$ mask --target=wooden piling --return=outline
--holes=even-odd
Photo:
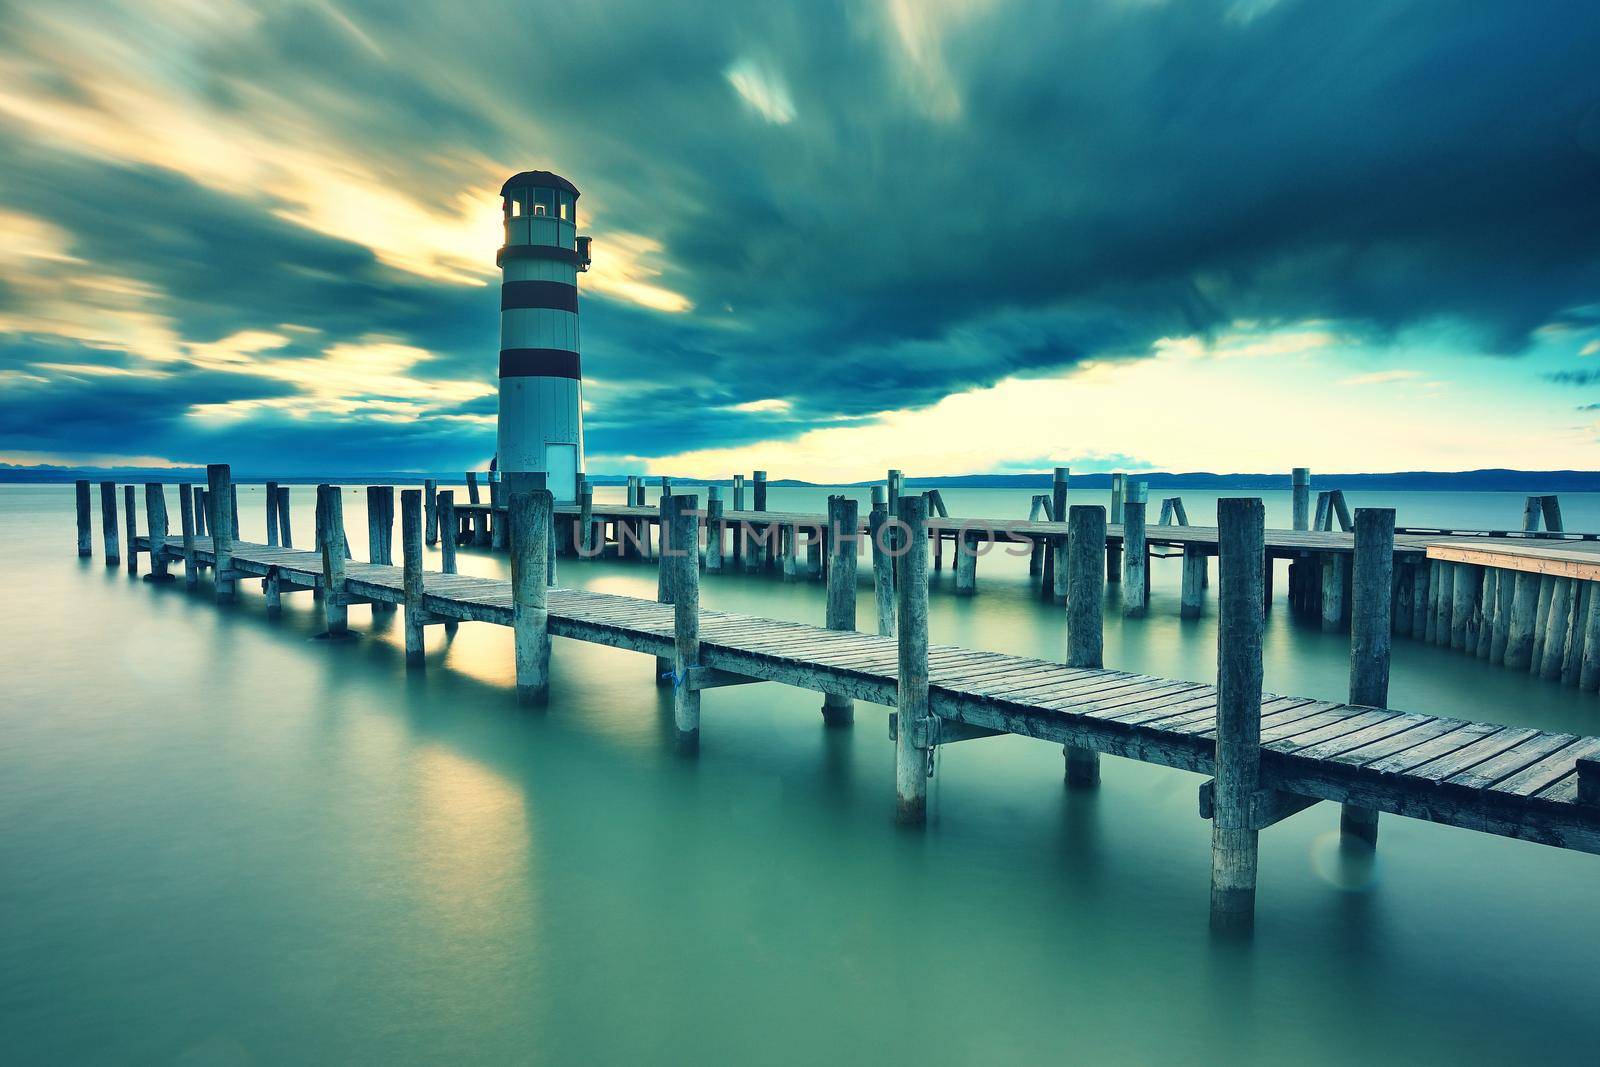
[[[735,569],[742,565],[746,551],[744,532],[745,525],[741,519],[733,526],[729,549],[731,556],[730,565]],[[732,511],[737,514],[745,511],[745,479],[743,474],[735,474],[732,479]]]
[[[1297,531],[1307,531],[1310,525],[1310,469],[1305,467],[1292,468],[1292,528]]]
[[[114,482],[101,482],[100,487],[103,545],[104,549],[104,562],[107,567],[114,567],[120,565],[121,557],[119,545],[120,535],[117,512],[118,506],[117,501],[116,486]]]
[[[1074,505],[1067,512],[1068,532],[1064,565],[1066,576],[1067,651],[1066,662],[1069,667],[1098,669],[1103,667],[1103,606],[1105,585],[1104,556],[1106,541],[1106,512],[1099,506]],[[1072,787],[1093,786],[1100,778],[1099,755],[1095,750],[1064,744],[1065,782]]]
[[[1451,640],[1454,596],[1455,564],[1447,561],[1439,561],[1435,594],[1437,618],[1434,635],[1434,643],[1448,648]]]
[[[457,573],[457,519],[454,503],[453,490],[445,490],[438,493],[437,501],[440,541],[441,569],[443,573],[452,574]]]
[[[1029,576],[1040,576],[1043,571],[1044,544],[1040,538],[1030,538]],[[1028,522],[1033,523],[1039,522],[1044,509],[1045,499],[1042,495],[1032,495]]]
[[[1111,476],[1110,505],[1107,521],[1112,524],[1122,524],[1124,520],[1124,499],[1126,491],[1126,474],[1114,472]],[[1106,552],[1106,582],[1115,585],[1121,584],[1123,551],[1121,544],[1111,542],[1108,537]]]
[[[1224,498],[1218,501],[1219,586],[1218,603],[1218,671],[1212,831],[1211,918],[1213,928],[1230,931],[1252,927],[1257,869],[1258,834],[1252,814],[1260,777],[1260,716],[1263,670],[1262,662],[1264,559],[1264,508],[1259,498]]]
[[[194,505],[197,536],[203,537],[208,535],[209,519],[209,510],[208,491],[196,485],[194,489]]]
[[[368,561],[376,564],[393,565],[394,486],[366,486],[366,495],[368,526]],[[373,612],[388,612],[394,610],[394,605],[375,602],[372,606]]]
[[[831,548],[828,570],[825,626],[834,631],[852,632],[856,631],[859,515],[857,501],[848,496],[836,495],[828,499],[828,538]],[[854,703],[850,698],[833,694],[824,694],[822,713],[825,723],[831,726],[844,726],[854,721]]]
[[[1348,558],[1338,553],[1322,553],[1321,566],[1322,592],[1321,627],[1326,633],[1342,630],[1345,620],[1345,610],[1349,564]]]
[[[550,650],[547,601],[548,557],[552,548],[550,532],[552,527],[553,497],[547,489],[513,491],[509,501],[508,519],[511,560],[516,682],[519,702],[525,705],[544,705],[548,699]]]
[[[1569,598],[1572,593],[1572,578],[1556,577],[1553,581],[1546,617],[1545,634],[1541,649],[1541,658],[1538,675],[1547,680],[1560,679],[1571,613]]]
[[[285,486],[280,486],[277,490],[277,506],[276,510],[279,526],[279,542],[282,547],[290,549],[293,545],[290,506],[290,489]]]
[[[1422,558],[1412,570],[1412,607],[1411,636],[1421,639],[1425,637],[1428,623],[1430,617],[1428,607],[1432,569],[1431,565],[1433,561]]]
[[[80,479],[75,481],[75,494],[77,534],[78,557],[92,557],[92,547],[91,489],[89,480]]]
[[[674,690],[674,720],[677,745],[681,752],[694,752],[699,748],[701,695],[692,677],[700,666],[698,567],[696,561],[697,524],[696,519],[697,496],[673,494],[666,514],[671,534],[663,536],[663,563],[670,567],[674,612],[674,655],[671,668]]]
[[[1562,663],[1561,680],[1563,685],[1576,686],[1579,682],[1587,634],[1587,621],[1592,609],[1591,594],[1594,582],[1573,579],[1570,600],[1571,615]]]
[[[1538,601],[1540,596],[1540,576],[1534,573],[1518,571],[1515,576],[1513,598],[1503,662],[1508,669],[1529,670],[1534,645]]]
[[[192,589],[198,584],[198,569],[195,540],[196,536],[196,513],[193,500],[195,488],[186,483],[179,483],[180,528],[183,541],[184,577],[186,587]]]
[[[1045,596],[1058,601],[1064,600],[1067,594],[1068,579],[1065,562],[1067,547],[1066,534],[1051,537],[1046,547],[1041,592]],[[1054,522],[1065,525],[1067,521],[1067,506],[1070,471],[1069,467],[1055,467],[1052,478],[1051,501],[1051,513]]]
[[[1546,530],[1550,532],[1564,532],[1564,526],[1559,503],[1559,497],[1555,495],[1546,495],[1541,498],[1541,508]]]
[[[1596,588],[1596,583],[1590,582],[1591,602],[1586,621],[1584,648],[1581,659],[1579,685],[1584,692],[1595,692],[1600,689],[1600,588]]]
[[[1533,647],[1529,665],[1529,672],[1536,675],[1542,671],[1544,647],[1546,642],[1548,618],[1556,580],[1553,576],[1546,574],[1541,576],[1534,625]]]
[[[437,484],[435,480],[425,479],[423,489],[423,531],[425,544],[431,546],[437,543],[439,532],[437,501]]]
[[[348,634],[348,609],[345,597],[345,540],[341,495],[338,487],[322,483],[317,488],[317,542],[322,558],[324,581],[322,602],[326,629],[322,636],[332,639],[341,638]]]
[[[674,583],[677,571],[672,565],[673,553],[677,547],[671,540],[673,516],[671,504],[673,497],[665,492],[658,498],[657,507],[659,534],[659,552],[657,558],[658,585],[656,602],[664,604],[675,604]],[[673,661],[671,657],[657,656],[655,682],[660,688],[673,684]]]
[[[1478,608],[1474,615],[1476,626],[1475,654],[1478,659],[1490,659],[1493,639],[1498,583],[1500,572],[1497,568],[1484,567],[1482,571],[1482,582]]]
[[[725,512],[720,487],[711,486],[706,489],[708,495],[706,525],[705,560],[705,569],[709,572],[718,573],[723,570],[726,532],[724,516]]]
[[[1145,616],[1148,600],[1148,550],[1145,524],[1147,500],[1147,491],[1145,482],[1136,481],[1126,484],[1123,511],[1123,545],[1124,553],[1122,599],[1123,617],[1141,617]]]
[[[406,664],[410,667],[424,666],[424,625],[427,619],[424,604],[423,543],[423,491],[406,489],[401,492],[402,579],[404,600],[404,636]]]
[[[975,573],[979,547],[976,532],[968,529],[964,525],[958,529],[955,541],[955,594],[961,596],[971,596],[975,591]],[[1064,586],[1066,579],[1065,558],[1058,568],[1059,577],[1057,584]],[[1065,553],[1065,538],[1060,538],[1063,557]],[[1065,596],[1064,588],[1061,596]]]
[[[599,554],[603,546],[603,539],[597,539],[593,511],[593,487],[585,482],[580,492],[579,507],[578,546],[580,556],[591,558]]]
[[[226,503],[232,500],[231,468],[226,464],[207,465],[207,499],[212,513],[208,516],[213,547],[213,567],[215,598],[218,603],[231,602],[235,599],[236,579],[232,564],[232,546],[234,538],[231,509]]]
[[[166,540],[169,534],[169,523],[163,484],[157,482],[148,482],[145,487],[146,497],[147,532],[150,546],[150,572],[146,579],[153,582],[171,581],[172,576],[169,572]]]
[[[906,550],[899,561],[900,577],[896,590],[898,642],[898,678],[896,722],[896,821],[905,826],[925,823],[928,768],[930,758],[929,735],[928,589],[927,502],[920,494],[900,495],[897,516],[899,520],[897,546]]]
[[[1349,703],[1353,705],[1387,708],[1392,649],[1391,612],[1395,517],[1394,509],[1357,508],[1354,519],[1354,549],[1351,586],[1351,627]],[[1345,803],[1340,814],[1342,836],[1375,847],[1378,827],[1378,811]]]
[[[266,481],[265,489],[266,544],[270,547],[276,547],[279,543],[279,526],[277,514],[278,495],[277,490],[279,485],[274,481]]]
[[[504,503],[502,498],[503,484],[498,472],[492,471],[488,474],[489,482],[488,486],[490,505],[488,519],[490,531],[490,544],[495,551],[506,551],[508,547],[508,538],[506,528],[506,514],[500,510]],[[555,545],[552,542],[550,548],[553,555]]]
[[[886,502],[875,501],[869,514],[869,533],[873,569],[877,632],[881,636],[894,636],[896,627],[896,612],[894,586],[894,560],[892,556],[893,534]]]
[[[1477,601],[1482,578],[1482,567],[1471,564],[1456,564],[1453,568],[1452,586],[1453,596],[1450,635],[1450,647],[1457,650],[1467,649],[1469,624]],[[1473,644],[1471,651],[1476,651]]]
[[[1198,618],[1202,614],[1203,600],[1204,576],[1208,568],[1208,557],[1201,545],[1184,545],[1182,561],[1182,580],[1180,606],[1180,618]]]
[[[127,550],[125,555],[127,570],[130,575],[137,575],[138,569],[136,489],[131,483],[124,486],[124,518],[126,530],[126,546]]]
[[[469,504],[475,505],[480,503],[480,495],[476,471],[467,471],[465,475]]]

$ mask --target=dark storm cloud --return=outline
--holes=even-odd
[[[1600,5],[1446,0],[1375,5],[1209,2],[1154,4],[1106,2],[983,5],[941,27],[935,8],[909,4],[910,46],[880,6],[817,2],[787,8],[709,4],[505,5],[343,4],[344,20],[301,7],[270,8],[251,33],[221,38],[187,57],[198,92],[247,122],[263,87],[316,111],[341,146],[431,205],[447,203],[466,158],[559,169],[585,190],[579,208],[600,233],[637,233],[663,243],[661,285],[693,300],[693,312],[670,316],[590,294],[582,304],[591,452],[651,455],[786,436],[834,420],[933,402],[952,392],[1098,357],[1143,353],[1158,337],[1331,320],[1345,336],[1379,339],[1448,321],[1486,351],[1516,355],[1535,329],[1595,303],[1600,281],[1600,85],[1593,76]],[[68,229],[78,255],[105,258],[164,293],[161,306],[191,341],[290,322],[317,329],[286,352],[310,357],[334,340],[379,332],[436,353],[418,374],[491,380],[497,328],[494,291],[423,280],[382,265],[365,249],[299,229],[259,202],[208,192],[173,175],[79,162],[22,146],[5,161],[5,203]],[[419,463],[468,424],[444,419],[435,427],[377,428],[392,467]],[[789,122],[772,123],[733,91],[726,72],[741,63],[787,99]],[[291,428],[342,455],[368,427]],[[261,433],[238,447],[280,449],[286,427],[252,420]],[[774,396],[791,401],[787,412],[721,410]],[[492,414],[492,401],[472,401],[455,414]],[[493,439],[473,424],[471,448]]]

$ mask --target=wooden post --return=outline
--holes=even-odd
[[[902,524],[896,546],[906,551],[899,561],[901,579],[896,588],[898,624],[898,681],[896,723],[896,822],[908,825],[922,824],[926,817],[926,794],[930,749],[928,745],[929,717],[927,502],[921,495],[912,494],[899,497],[897,517]]]
[[[1413,569],[1412,610],[1411,637],[1422,640],[1426,633],[1429,617],[1428,603],[1430,592],[1430,582],[1433,560],[1421,559]]]
[[[550,649],[547,597],[548,557],[552,548],[551,539],[553,500],[551,492],[544,489],[518,490],[511,494],[507,513],[511,562],[516,681],[519,702],[524,705],[544,705],[548,700]]]
[[[480,504],[480,499],[479,488],[477,480],[477,473],[474,471],[467,471],[465,475],[468,493],[468,502],[471,504]]]
[[[1041,595],[1056,600],[1065,600],[1067,584],[1065,557],[1067,549],[1065,534],[1050,537],[1046,545],[1041,584]],[[1065,525],[1067,521],[1067,505],[1070,471],[1068,467],[1056,467],[1053,472],[1050,502],[1050,512],[1053,522]]]
[[[150,482],[145,485],[146,499],[147,529],[150,546],[150,572],[146,579],[153,582],[165,582],[173,578],[168,569],[168,554],[166,542],[169,532],[168,516],[163,485],[158,482]]]
[[[1110,505],[1107,521],[1111,524],[1120,524],[1124,522],[1125,512],[1126,474],[1114,472],[1111,476]],[[1123,549],[1121,543],[1113,543],[1109,538],[1109,532],[1106,553],[1106,580],[1108,584],[1120,584],[1122,580],[1122,569]]]
[[[1556,579],[1549,574],[1540,575],[1540,585],[1534,623],[1533,647],[1529,667],[1530,673],[1537,675],[1542,670],[1544,649],[1547,637],[1547,627],[1549,612],[1555,589]]]
[[[1148,551],[1145,520],[1146,516],[1147,488],[1144,482],[1137,481],[1126,484],[1123,517],[1123,544],[1124,554],[1122,601],[1124,617],[1141,617],[1145,616],[1148,599]]]
[[[282,548],[293,548],[290,506],[290,489],[285,486],[281,486],[276,490],[277,496],[277,505],[276,509],[279,526],[279,542]]]
[[[1515,574],[1513,597],[1503,662],[1506,668],[1528,670],[1532,659],[1535,630],[1535,622],[1540,589],[1540,575],[1520,571]]]
[[[369,543],[368,559],[372,564],[393,565],[394,486],[367,486],[366,490]],[[371,607],[375,613],[394,611],[394,605],[374,602]]]
[[[279,543],[279,526],[277,513],[278,497],[278,484],[273,481],[267,481],[265,485],[266,543],[268,547],[276,547]]]
[[[1554,580],[1548,608],[1539,674],[1544,679],[1551,680],[1560,679],[1570,619],[1570,597],[1572,593],[1572,579],[1558,576]]]
[[[1554,495],[1546,495],[1541,498],[1541,508],[1546,530],[1550,532],[1563,532],[1564,528],[1558,496]]]
[[[1587,614],[1584,647],[1581,659],[1579,683],[1581,689],[1586,692],[1594,692],[1600,689],[1600,588],[1593,581],[1588,584],[1591,596],[1591,605]]]
[[[502,489],[503,484],[497,471],[490,471],[488,475],[489,505],[488,520],[490,535],[490,544],[493,550],[504,551],[508,549],[508,540],[506,528],[506,515],[499,510],[503,506]],[[553,552],[555,545],[551,546]]]
[[[599,554],[603,547],[603,538],[597,546],[595,526],[593,514],[593,487],[585,482],[580,493],[579,506],[578,546],[580,557],[591,558]]]
[[[1030,538],[1029,576],[1038,576],[1042,574],[1043,570],[1044,542],[1038,538]],[[1031,499],[1030,511],[1028,520],[1030,524],[1040,522],[1045,500],[1042,495],[1034,495]]]
[[[693,670],[700,666],[698,567],[696,561],[697,524],[695,514],[697,496],[674,494],[666,511],[671,533],[663,537],[663,566],[670,569],[674,611],[674,653],[672,665],[675,734],[679,750],[688,754],[698,749],[700,732],[700,691],[691,681]]]
[[[1252,818],[1253,799],[1259,787],[1264,567],[1264,509],[1260,499],[1225,498],[1218,501],[1219,549],[1218,665],[1211,887],[1211,921],[1214,929],[1243,930],[1252,926],[1257,869],[1258,833]]]
[[[1292,468],[1292,528],[1297,531],[1305,531],[1309,529],[1310,521],[1310,469],[1305,467]]]
[[[440,539],[441,569],[443,573],[452,574],[457,573],[457,518],[455,510],[453,489],[438,492],[437,502]]]
[[[673,497],[664,493],[658,498],[657,507],[659,531],[659,552],[657,558],[658,579],[657,602],[664,604],[675,604],[674,589],[676,569],[673,565],[672,550],[676,547],[671,540],[673,514],[671,504]],[[655,678],[657,687],[665,687],[674,683],[672,657],[657,656]]]
[[[119,565],[121,561],[119,546],[120,535],[118,522],[116,486],[114,482],[101,482],[100,487],[104,562],[107,567],[114,567]]]
[[[197,585],[198,571],[195,547],[195,510],[193,500],[195,488],[186,483],[179,483],[180,527],[183,540],[183,552],[186,587],[192,589]]]
[[[1471,564],[1457,564],[1453,569],[1453,595],[1450,636],[1450,646],[1459,651],[1468,648],[1468,628],[1477,600],[1482,577],[1482,567]],[[1471,650],[1475,652],[1475,643]]]
[[[744,534],[744,524],[741,519],[734,525],[730,541],[731,565],[736,569],[742,564],[746,550]],[[732,478],[732,493],[731,508],[735,514],[745,511],[745,479],[743,474],[735,474]]]
[[[1495,585],[1496,602],[1488,657],[1493,664],[1504,664],[1508,645],[1514,606],[1514,593],[1517,574],[1511,570],[1497,569]]]
[[[1393,509],[1359,508],[1354,515],[1354,550],[1351,591],[1351,637],[1349,703],[1353,705],[1387,708],[1391,661],[1391,607],[1395,514]],[[1376,846],[1378,811],[1344,803],[1341,815],[1342,836]]]
[[[1103,605],[1105,585],[1104,554],[1106,542],[1106,512],[1099,506],[1074,505],[1067,512],[1068,530],[1064,568],[1066,575],[1067,648],[1066,663],[1070,668],[1103,668]],[[1066,783],[1070,786],[1092,786],[1100,781],[1099,754],[1092,749],[1066,745],[1063,749]]]
[[[1571,614],[1565,650],[1562,661],[1561,680],[1563,685],[1576,686],[1579,682],[1588,628],[1588,618],[1593,608],[1591,593],[1594,582],[1574,579],[1569,599],[1571,608]]]
[[[1474,652],[1478,659],[1490,659],[1495,621],[1495,611],[1498,601],[1498,582],[1501,571],[1497,568],[1483,568],[1479,609],[1474,616],[1474,620],[1477,624],[1476,639]]]
[[[203,537],[208,536],[209,514],[209,503],[207,499],[208,491],[197,486],[194,489],[194,502],[197,536]]]
[[[1202,614],[1203,598],[1204,576],[1208,568],[1208,557],[1202,545],[1188,544],[1183,548],[1181,597],[1180,604],[1180,618],[1198,618]]]
[[[877,633],[881,636],[894,636],[896,628],[894,582],[894,561],[891,555],[893,529],[889,525],[889,518],[886,501],[875,501],[869,514],[869,536],[873,568],[875,602],[877,621]]]
[[[1333,632],[1343,628],[1349,560],[1341,554],[1330,552],[1322,554],[1321,566],[1322,578],[1322,599],[1321,626],[1324,631]]]
[[[1437,620],[1434,643],[1447,648],[1450,644],[1453,622],[1454,586],[1456,579],[1456,565],[1448,561],[1439,561],[1438,579],[1435,596],[1437,607]]]
[[[1541,515],[1541,507],[1542,497],[1535,495],[1530,495],[1525,498],[1525,504],[1522,522],[1522,532],[1538,532]]]
[[[75,492],[78,557],[92,557],[92,530],[90,481],[80,479],[75,481]]]
[[[419,667],[424,665],[424,624],[426,620],[424,602],[422,490],[406,489],[401,492],[402,581],[404,596],[404,636],[407,667]]]
[[[423,531],[425,544],[431,546],[437,543],[439,532],[437,500],[437,484],[435,480],[425,479],[423,489]]]
[[[219,603],[231,602],[235,599],[236,584],[232,563],[233,528],[231,510],[228,503],[232,498],[231,468],[226,464],[207,465],[207,498],[210,510],[209,521],[213,546],[215,599]]]
[[[764,527],[762,533],[766,535],[753,540],[746,555],[745,563],[746,569],[765,570],[770,566],[773,556],[770,534],[773,528],[769,525]],[[753,471],[752,494],[752,510],[758,512],[767,511],[767,472],[763,470]]]
[[[124,488],[124,516],[126,531],[126,561],[128,573],[135,576],[138,572],[137,523],[136,491],[132,484],[126,484]]]
[[[955,593],[959,596],[971,596],[975,590],[975,579],[976,563],[979,550],[977,536],[964,525],[957,530],[954,546]],[[1059,568],[1062,585],[1065,581],[1066,567],[1064,559]],[[1064,552],[1065,538],[1061,539]]]
[[[826,625],[829,630],[852,632],[856,630],[856,597],[857,591],[859,518],[857,501],[847,496],[829,496],[828,507],[828,536],[831,549],[827,580]],[[853,721],[853,701],[847,697],[824,693],[822,712],[825,723],[831,726],[849,725]]]
[[[348,635],[348,609],[345,599],[345,538],[340,490],[336,486],[322,484],[317,486],[317,537],[324,577],[322,602],[326,629],[323,636],[333,640]]]

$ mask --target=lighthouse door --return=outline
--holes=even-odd
[[[570,503],[576,500],[577,454],[576,446],[571,444],[545,444],[546,485],[557,502]]]

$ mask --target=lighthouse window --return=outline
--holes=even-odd
[[[573,221],[574,215],[574,199],[570,193],[562,192],[560,195],[560,218],[565,221]]]
[[[555,215],[554,190],[546,188],[538,188],[534,190],[535,196],[534,213],[538,215]]]
[[[523,206],[520,197],[508,198],[508,202],[510,209],[510,214],[513,218],[522,216],[522,208]]]

